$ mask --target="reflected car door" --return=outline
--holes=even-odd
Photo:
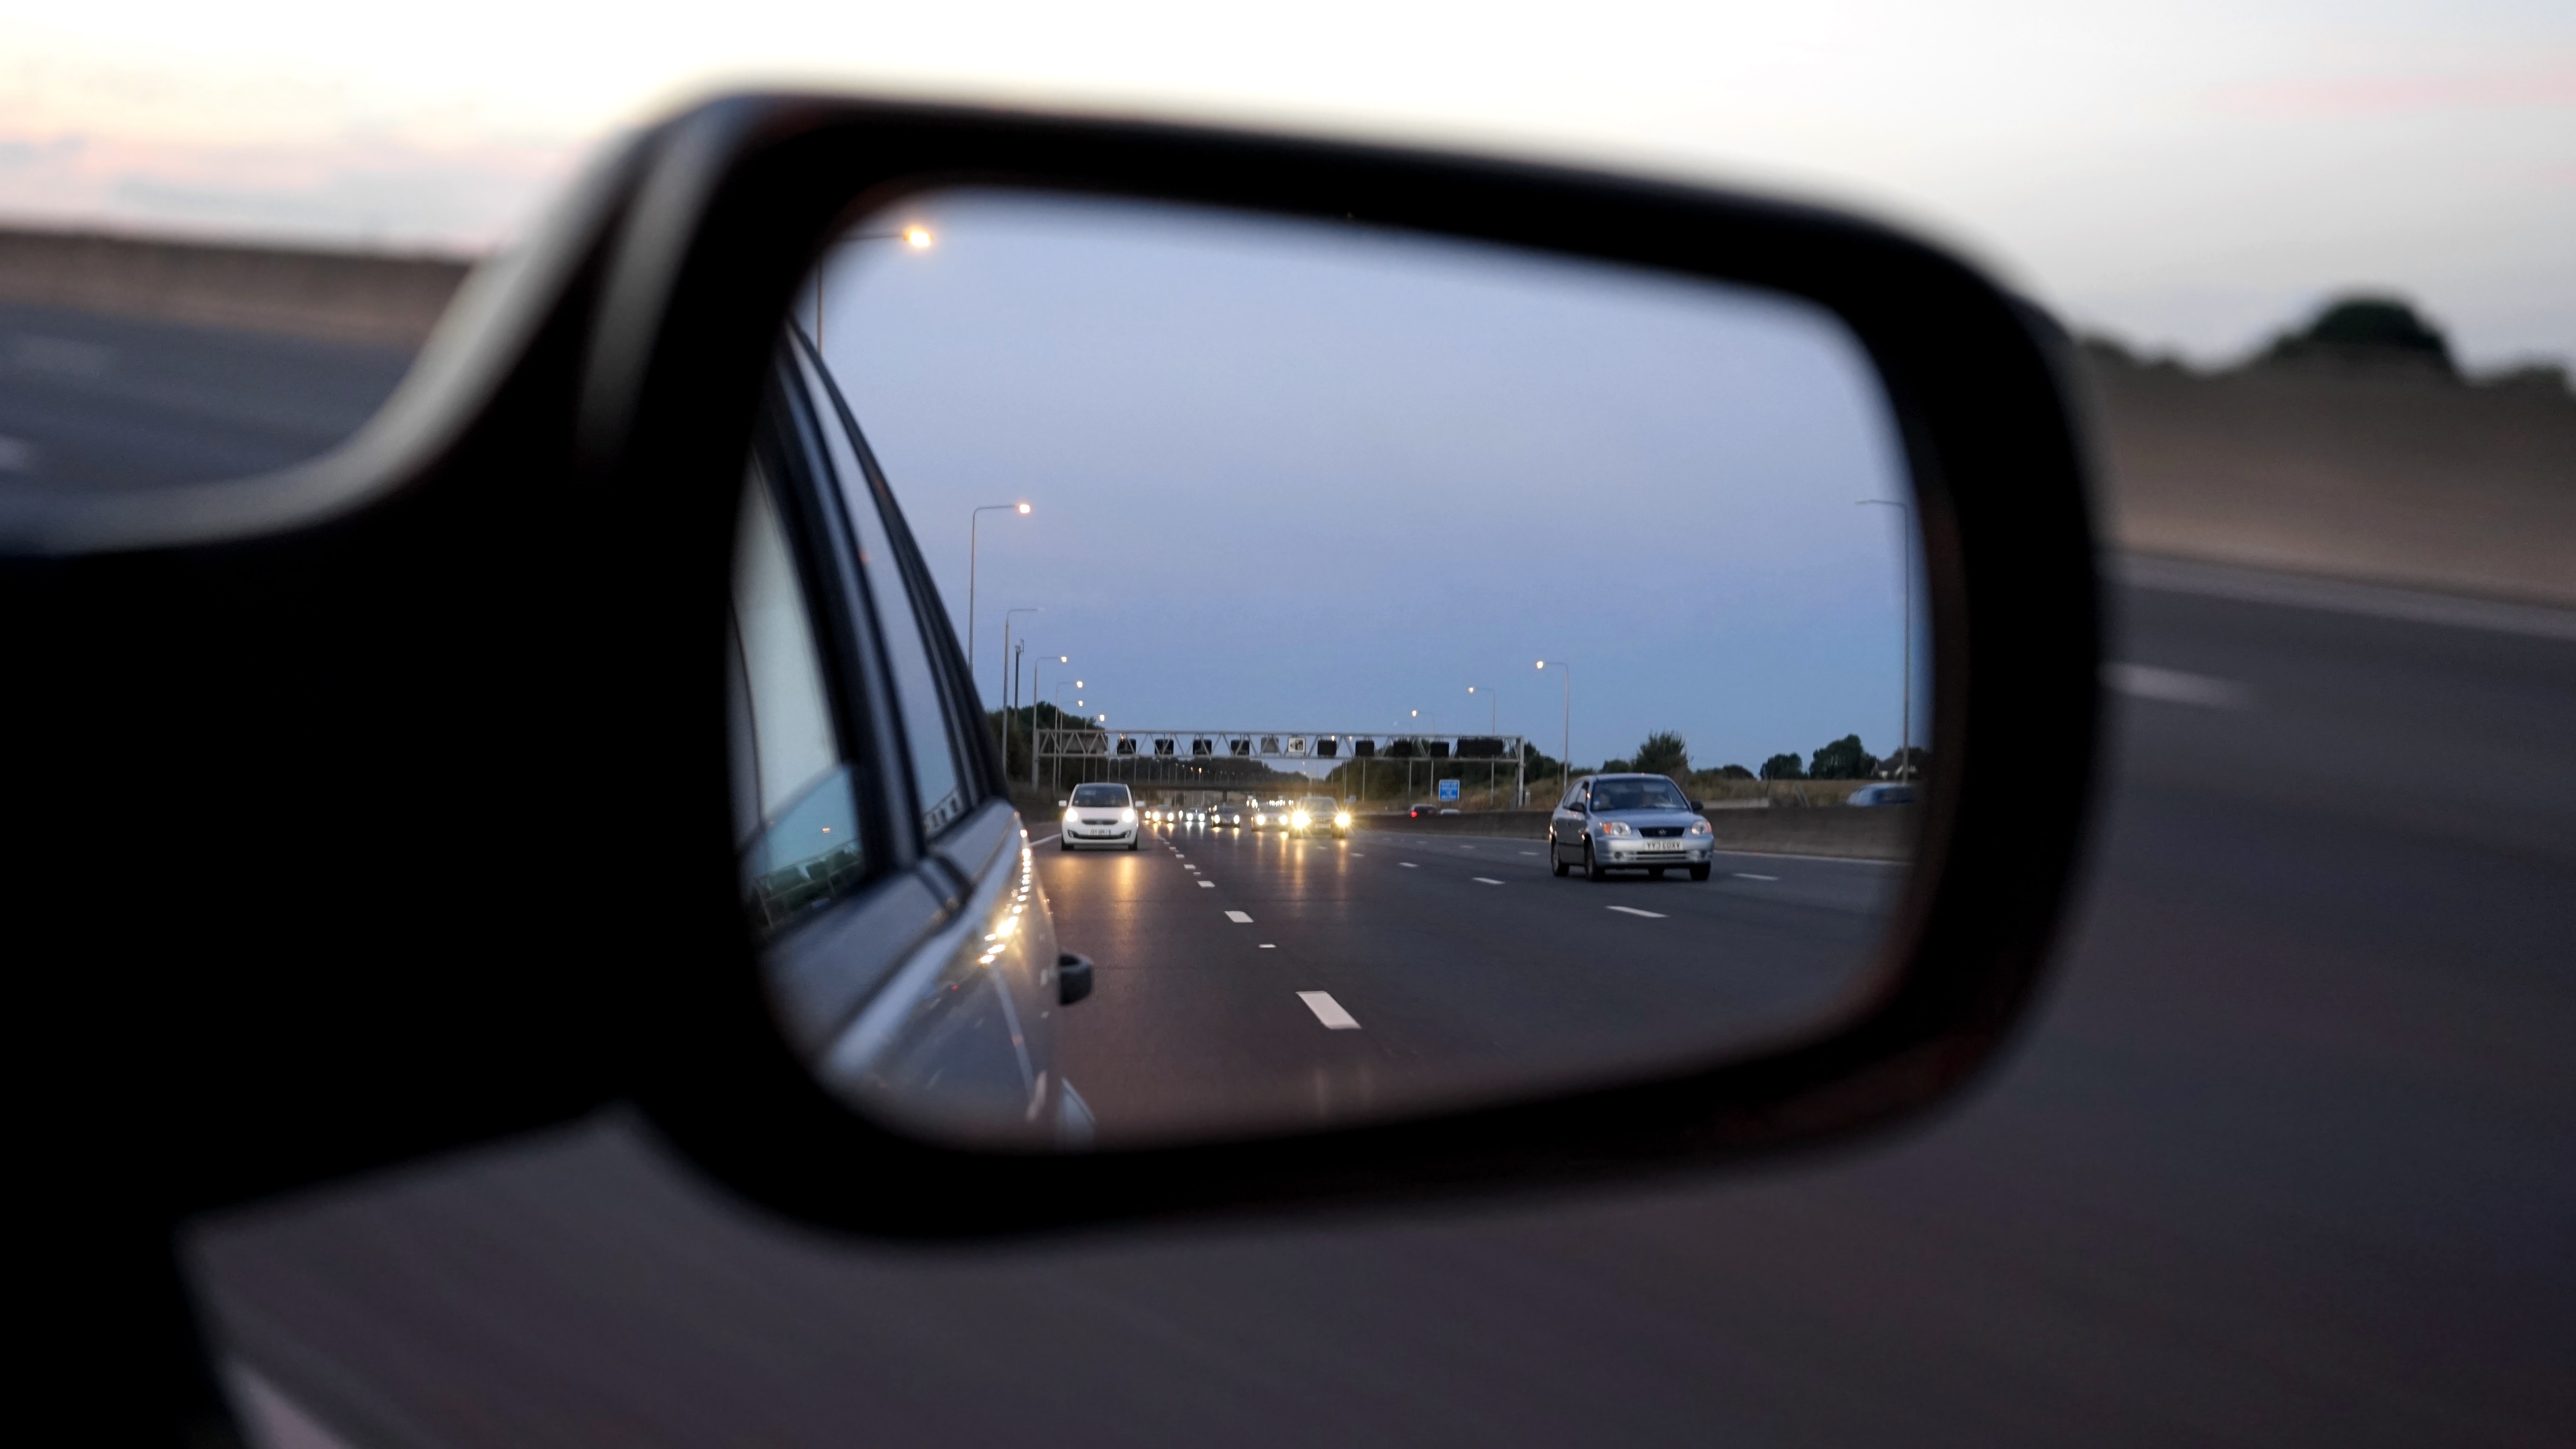
[[[999,760],[980,722],[953,633],[882,472],[818,356],[798,336],[787,360],[804,425],[813,439],[815,506],[838,516],[846,549],[847,607],[867,620],[887,704],[885,728],[911,790],[905,820],[920,856],[921,879],[943,885],[948,919],[829,1046],[825,1074],[876,1107],[948,1130],[991,1131],[991,1124],[1016,1117],[1030,1134],[1061,1142],[1088,1140],[1089,1114],[1055,1065],[1056,1014],[1063,1009],[1056,945],[1023,825],[1009,800]]]

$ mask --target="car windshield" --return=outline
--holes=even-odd
[[[1688,800],[1670,780],[1657,777],[1603,780],[1595,783],[1592,793],[1592,806],[1597,811],[1656,809],[1687,810]]]
[[[1299,802],[1299,808],[1313,814],[1331,814],[1335,808],[1334,801],[1326,797],[1306,797]]]
[[[1124,807],[1130,802],[1127,786],[1114,784],[1087,784],[1076,787],[1071,797],[1072,805],[1084,807]]]

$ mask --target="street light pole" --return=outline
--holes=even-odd
[[[1499,737],[1498,714],[1498,694],[1488,687],[1485,691],[1489,704],[1489,734]],[[1488,808],[1492,809],[1494,796],[1498,783],[1498,764],[1489,764]],[[1468,686],[1467,691],[1471,696],[1479,691],[1479,686]]]
[[[1564,684],[1564,731],[1561,748],[1565,752],[1560,765],[1561,789],[1570,786],[1571,775],[1570,724],[1570,662],[1562,659],[1554,661],[1563,672]],[[1536,666],[1540,671],[1548,667],[1549,661],[1539,660]]]
[[[1032,759],[1031,784],[1033,790],[1039,785],[1038,770],[1037,725],[1033,702],[1032,709]],[[1034,666],[1031,696],[1033,700],[1044,697],[1042,678],[1044,660],[1042,655]],[[1069,663],[1069,656],[1058,656],[1058,663]],[[1063,726],[1060,707],[1057,722],[1060,732]]]
[[[1044,612],[1043,606],[1024,606],[1006,610],[1002,662],[1005,672],[1000,701],[1003,717],[1003,744],[1007,776],[1007,749],[1012,726],[1013,687],[1018,676],[1011,637],[1011,618],[1020,613]]]
[[[1079,689],[1083,687],[1083,681],[1075,680],[1069,685],[1060,681],[1053,702],[1058,711],[1057,718],[1060,729],[1064,715],[1061,705],[1061,694],[1067,688]],[[1060,772],[1060,758],[1058,768],[1053,772],[1056,777],[1055,783],[1057,788],[1061,788]],[[1081,705],[1079,699],[1076,705]]]
[[[1914,547],[1911,509],[1908,503],[1896,500],[1867,499],[1856,501],[1855,506],[1886,506],[1899,509],[1904,516],[1905,530],[1900,539],[1902,571],[1904,633],[1902,655],[1903,684],[1900,729],[1901,744],[1896,778],[1905,779],[1913,767],[1911,744],[1911,698],[1913,649],[1911,564]]]
[[[988,511],[1003,511],[1026,515],[1031,512],[1031,505],[1025,502],[1013,504],[976,506],[970,510],[970,592],[968,640],[970,681],[973,677],[976,646],[976,578],[979,537],[980,513]]]

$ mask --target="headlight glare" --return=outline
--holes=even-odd
[[[1137,819],[1137,812],[1132,807],[1121,809],[1119,817],[1121,823],[1134,823]]]

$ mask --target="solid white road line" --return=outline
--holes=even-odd
[[[1623,906],[1610,906],[1605,909],[1649,919],[1662,919],[1666,918],[1664,914]]]
[[[1323,1025],[1332,1030],[1351,1030],[1360,1029],[1357,1020],[1325,991],[1301,991],[1296,994]]]
[[[1030,837],[1028,843],[1032,846],[1043,844],[1057,839],[1061,832],[1041,836]]]
[[[1736,872],[1734,877],[1744,879],[1769,882],[1778,881],[1778,877],[1770,875]]]
[[[1481,877],[1471,878],[1479,883],[1498,886],[1504,884],[1504,881],[1488,878]]]
[[[2118,557],[2113,570],[2128,587],[2387,619],[2576,641],[2576,609],[2462,597],[2393,587],[2132,555]]]
[[[1241,924],[1251,924],[1253,919],[1249,914],[1239,910],[1227,910],[1224,914],[1233,922]]]

